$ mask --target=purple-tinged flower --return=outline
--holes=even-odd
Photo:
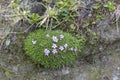
[[[58,42],[58,38],[55,36],[52,37],[52,38],[54,42]]]
[[[56,49],[53,49],[52,52],[54,54],[58,53]]]
[[[62,33],[60,36],[60,39],[63,39],[64,37],[64,35]]]
[[[64,47],[67,48],[68,44],[64,44]]]
[[[75,50],[73,49],[75,48],[70,48],[71,51]]]
[[[78,52],[78,48],[74,48],[75,53],[77,50]]]
[[[36,44],[37,41],[33,39],[32,40],[32,44]]]
[[[63,48],[65,47],[61,46],[58,48],[62,51],[65,49]]]
[[[46,49],[45,48],[44,52],[47,57],[50,53],[50,50]]]
[[[53,43],[52,48],[55,48],[53,49],[57,48],[57,45]]]
[[[50,35],[48,34],[46,34],[46,37],[50,37]]]

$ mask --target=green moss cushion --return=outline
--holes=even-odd
[[[71,35],[71,34],[60,31],[51,31],[37,30],[37,31],[30,33],[26,38],[24,42],[24,46],[25,54],[27,54],[36,64],[40,64],[44,66],[46,68],[57,68],[70,63],[74,62],[76,58],[78,53],[80,53],[82,48],[83,48],[84,44],[84,38],[79,38],[79,40],[72,36]]]

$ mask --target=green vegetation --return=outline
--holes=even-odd
[[[24,49],[26,53],[36,64],[40,64],[46,68],[58,68],[68,64],[73,63],[76,59],[78,54],[80,54],[85,43],[85,39],[83,37],[79,37],[79,39],[76,38],[71,36],[69,33],[67,33],[60,31],[41,30],[36,30],[38,31],[35,31],[29,34],[25,40],[24,45]]]
[[[113,12],[111,11],[115,10],[115,5],[114,1],[105,1],[104,3],[100,0],[96,0],[94,4],[91,4],[92,7],[86,7],[90,4],[85,4],[83,0],[83,2],[78,0],[58,0],[53,2],[55,3],[51,8],[50,4],[51,5],[52,0],[43,0],[44,3],[37,3],[46,8],[45,14],[39,15],[36,13],[31,14],[29,10],[28,12],[28,9],[24,9],[16,11],[18,7],[19,10],[19,8],[18,3],[22,0],[15,0],[15,1],[12,5],[12,6],[15,10],[15,12],[18,16],[19,15],[21,14],[24,19],[29,20],[27,21],[31,24],[36,24],[36,28],[37,27],[44,29],[50,30],[54,29],[58,29],[63,30],[67,32],[72,33],[76,32],[81,34],[80,29],[79,27],[83,27],[88,29],[92,29],[90,28],[93,27],[97,25],[97,21],[101,20],[101,19],[105,18],[106,14],[106,13]],[[88,10],[87,15],[82,17],[79,17],[87,13],[83,11],[85,13],[81,13],[83,12],[81,11],[85,9],[86,11],[90,8],[91,8],[90,11]],[[83,32],[82,34],[84,34]]]
[[[94,3],[90,5],[78,0],[57,0],[53,6],[50,6],[52,0],[43,0],[43,3],[38,3],[40,6],[44,7],[46,11],[42,14],[41,15],[37,13],[30,13],[30,10],[26,9],[19,11],[20,9],[17,11],[18,6],[19,7],[18,3],[13,3],[12,7],[14,8],[15,12],[17,15],[21,14],[22,18],[26,20],[32,25],[34,24],[35,27],[38,27],[34,29],[42,29],[36,31],[30,32],[25,41],[24,50],[25,50],[27,55],[37,64],[41,64],[42,65],[46,68],[57,68],[70,63],[74,61],[76,59],[77,55],[77,53],[80,53],[82,48],[83,48],[85,41],[91,42],[99,39],[99,36],[94,32],[96,28],[95,27],[100,23],[98,22],[105,18],[108,13],[111,13],[115,8],[114,2],[110,1],[105,1],[104,3],[100,0],[96,0],[95,3]],[[52,45],[60,47],[68,43],[69,47],[79,48],[79,51],[77,52],[72,52],[67,48],[64,52],[59,50],[58,47],[56,50],[55,48],[56,54],[58,51],[58,55],[52,53],[53,48],[50,46],[54,46]],[[65,36],[64,39],[57,42],[53,43],[52,38],[53,36],[59,38],[59,37],[62,33]],[[10,40],[6,40],[6,45],[8,45],[10,44]],[[78,37],[78,39],[75,38],[70,35],[71,34]],[[47,51],[48,53],[49,54],[44,54],[45,52],[43,51]],[[46,35],[48,36],[49,34],[50,38],[46,37]],[[80,36],[84,34],[84,38]],[[58,31],[53,31],[55,30],[60,30]],[[63,53],[68,53],[66,54]]]
[[[0,63],[1,63],[0,70],[0,74],[1,80],[6,80],[10,79],[21,80],[25,79],[26,80],[52,80],[57,79],[61,76],[61,80],[67,80],[83,78],[87,80],[97,80],[106,79],[110,80],[118,75],[114,71],[114,67],[118,72],[117,68],[119,69],[119,62],[120,62],[118,54],[119,54],[119,46],[120,48],[119,39],[119,29],[120,9],[120,4],[117,3],[118,0],[41,0],[41,2],[36,2],[39,0],[13,0],[9,6],[7,1],[2,0],[0,1],[6,2],[4,10],[0,12],[1,16],[0,17],[1,24],[1,28],[5,27],[0,34],[0,43],[1,41],[0,48],[1,52]],[[70,71],[69,65],[74,65]],[[32,10],[33,5],[37,11]],[[59,70],[54,70],[58,68],[62,68]],[[113,24],[116,23],[117,28]],[[112,53],[117,54],[112,56]],[[53,70],[46,70],[47,69],[55,69]],[[80,73],[84,70],[83,74]],[[113,61],[109,61],[109,57],[111,60]],[[8,5],[8,10],[6,9]],[[37,7],[40,9],[41,13]],[[44,67],[45,69],[40,68]],[[51,3],[55,1],[55,3]],[[42,6],[43,8],[39,8]],[[117,33],[115,29],[118,31]],[[38,64],[36,65],[33,64]]]
[[[54,6],[55,7],[50,7],[49,4],[47,5],[41,3],[41,5],[43,5],[46,9],[46,10],[45,14],[41,16],[37,16],[38,14],[36,13],[31,15],[31,17],[29,14],[30,18],[30,19],[27,20],[32,24],[35,24],[36,22],[37,26],[36,27],[46,28],[47,29],[51,29],[49,30],[57,28],[59,25],[60,27],[58,28],[62,30],[67,29],[70,33],[70,31],[74,31],[76,23],[75,22],[75,17],[77,17],[77,11],[76,13],[77,6],[75,6],[75,1],[73,0],[70,1],[66,0],[60,1],[62,0],[58,0]],[[47,3],[49,3],[49,1],[44,1]],[[71,24],[72,26],[72,27],[70,26]],[[68,27],[69,26],[71,27]]]
[[[106,7],[111,11],[115,10],[115,6],[114,3],[113,3],[110,1],[109,1],[103,6]]]
[[[31,20],[30,18],[29,23],[33,24],[37,22],[39,19],[40,18],[39,15],[34,13],[34,14],[31,15]]]

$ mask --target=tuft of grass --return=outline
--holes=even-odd
[[[29,56],[33,61],[34,62],[37,64],[39,64],[45,67],[46,68],[59,68],[65,65],[67,65],[74,62],[76,59],[78,54],[80,54],[84,46],[85,40],[83,37],[81,37],[78,39],[72,36],[71,35],[71,34],[60,31],[54,31],[46,30],[48,31],[41,30],[37,30],[37,31],[30,33],[26,38],[24,42],[24,46],[25,54]]]

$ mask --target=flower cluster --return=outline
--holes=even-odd
[[[51,50],[47,49],[44,49],[44,53],[47,57],[50,53],[56,54],[60,51],[66,52],[66,50],[75,51],[75,52],[78,51],[78,48],[68,48],[68,44],[66,43],[63,45],[58,46],[57,44],[59,40],[60,40],[64,39],[64,35],[62,33],[59,37],[59,38],[56,36],[52,36],[52,39],[53,43],[51,47]],[[46,37],[49,38],[51,36],[48,34],[46,34]]]
[[[60,30],[44,30],[40,29],[42,30],[37,30],[33,32],[29,33],[29,35],[27,35],[24,41],[24,45],[23,48],[25,52],[26,55],[30,57],[30,58],[34,63],[39,65],[39,63],[42,67],[50,69],[51,67],[51,69],[55,69],[60,68],[66,65],[74,63],[77,57],[82,55],[80,54],[83,48],[84,48],[85,43],[84,39],[85,40],[81,35],[79,39],[78,39],[70,34],[71,33],[67,33]]]
[[[59,38],[56,36],[52,36],[52,38],[53,44],[51,48],[53,50],[46,49],[48,48],[44,49],[44,53],[47,57],[52,51],[53,54],[57,54],[59,50],[60,51],[66,52],[67,49],[71,51],[76,51],[74,52],[78,51],[78,48],[72,48],[74,47],[68,48],[68,44],[66,43],[63,45],[57,46],[57,42],[60,40],[64,39],[64,35],[62,33],[59,37]],[[37,41],[33,39],[32,40],[32,44],[36,44]],[[46,34],[46,37],[49,38],[51,36],[48,34]]]

